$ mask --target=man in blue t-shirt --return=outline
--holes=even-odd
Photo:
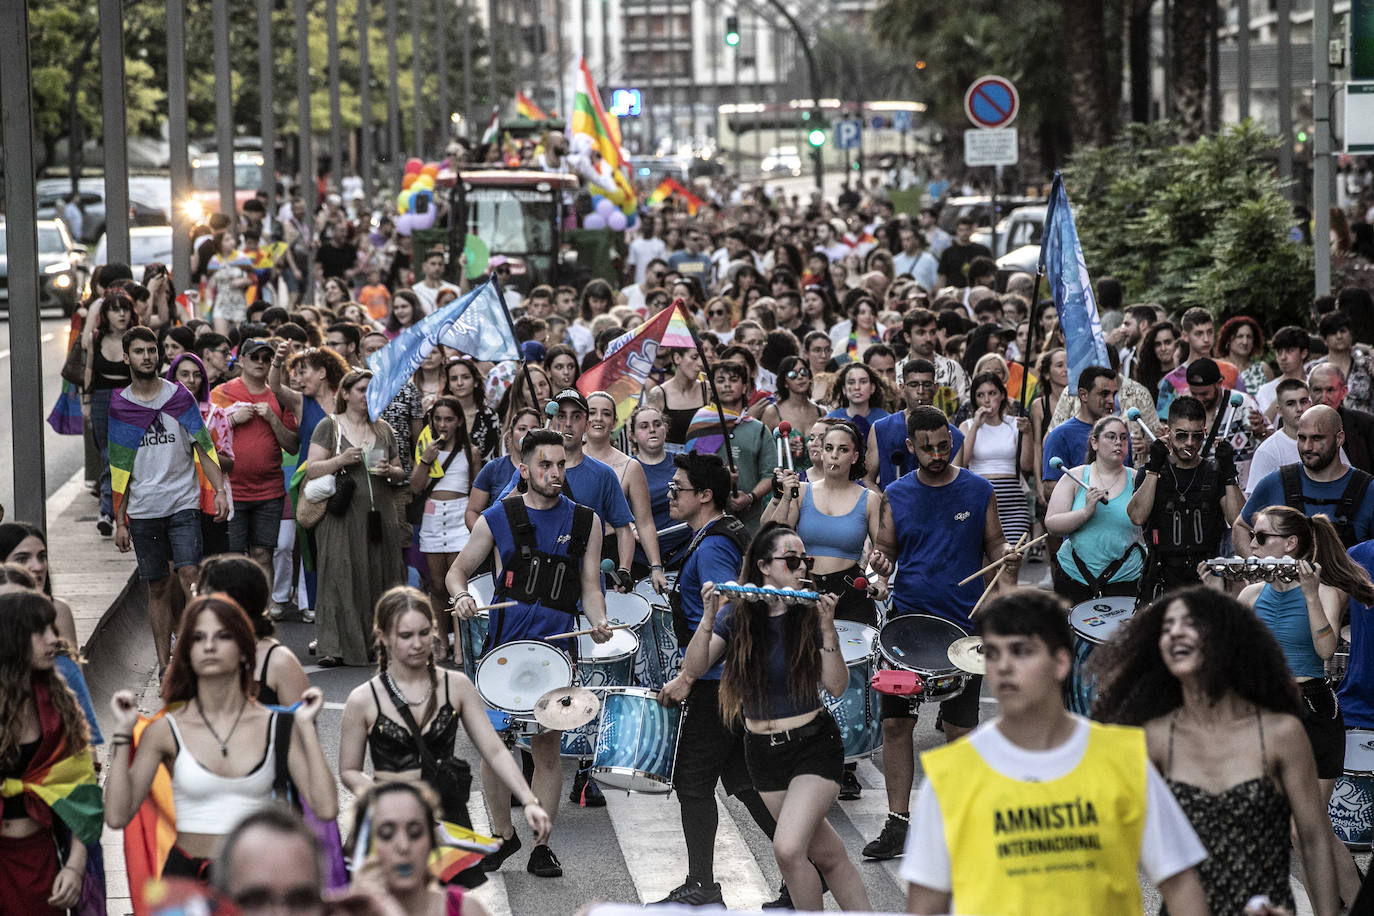
[[[1079,406],[1075,416],[1053,428],[1044,438],[1042,459],[1041,486],[1044,501],[1048,503],[1055,484],[1063,475],[1063,469],[1051,467],[1051,458],[1058,457],[1063,461],[1063,468],[1073,468],[1085,463],[1088,441],[1093,426],[1101,419],[1116,413],[1116,398],[1119,385],[1116,374],[1109,368],[1098,366],[1087,366],[1080,372],[1077,390]],[[1131,467],[1133,459],[1128,443],[1126,465]]]
[[[1371,609],[1352,597],[1350,609],[1350,648],[1347,668],[1338,689],[1338,698],[1346,728],[1374,729],[1374,627],[1369,616]],[[1356,545],[1348,550],[1349,557],[1374,577],[1374,541],[1367,541]]]
[[[1297,437],[1300,463],[1296,468],[1301,489],[1303,506],[1293,506],[1308,515],[1325,514],[1333,521],[1347,549],[1374,537],[1374,489],[1366,487],[1347,518],[1341,519],[1340,503],[1353,478],[1365,473],[1345,464],[1339,457],[1344,435],[1340,414],[1322,403],[1309,408],[1299,418]],[[1232,529],[1234,547],[1242,557],[1252,554],[1252,519],[1256,512],[1269,506],[1287,504],[1282,478],[1285,469],[1281,468],[1268,474],[1257,483]],[[1359,480],[1355,480],[1356,487],[1351,494],[1359,492]]]
[[[981,578],[961,587],[958,582],[980,570],[985,558],[1006,558],[994,587],[1014,590],[1021,559],[1004,538],[991,483],[952,463],[952,444],[945,415],[936,407],[920,406],[909,412],[907,445],[916,457],[917,470],[897,480],[884,492],[878,536],[870,561],[875,574],[886,579],[896,569],[892,590],[893,614],[932,613],[971,631],[971,612],[984,590]],[[914,777],[914,751],[912,741],[917,712],[906,697],[884,695],[881,702],[884,774],[890,812],[882,833],[862,850],[865,858],[890,859],[902,854],[909,823],[909,800]],[[959,696],[941,703],[937,723],[951,742],[977,726],[982,676],[972,676]]]
[[[492,648],[514,640],[539,639],[577,629],[575,613],[551,607],[549,594],[555,590],[564,605],[569,597],[579,597],[581,611],[591,623],[591,639],[602,644],[611,638],[600,577],[599,555],[602,536],[600,522],[593,512],[584,545],[573,546],[576,506],[561,493],[566,460],[561,435],[550,430],[533,430],[521,441],[519,474],[526,487],[518,495],[533,531],[533,548],[544,572],[534,588],[546,596],[492,611],[488,642]],[[484,511],[446,577],[446,587],[455,600],[454,613],[466,620],[477,614],[477,603],[468,590],[469,579],[486,557],[496,552],[495,576],[498,600],[511,600],[522,592],[503,580],[503,571],[515,569],[517,549],[509,510],[499,501]],[[539,833],[526,870],[541,877],[561,877],[562,867],[546,842],[558,809],[562,788],[561,731],[542,731],[530,739],[535,769],[532,785],[541,805],[525,806],[526,820]],[[494,871],[522,845],[511,822],[511,787],[498,780],[484,781],[493,829],[502,839],[502,847],[483,861],[484,871]],[[582,549],[573,596],[564,594],[569,578],[551,574],[560,557],[576,556],[578,546]]]
[[[912,358],[902,366],[904,410],[884,417],[872,424],[868,432],[865,455],[866,466],[865,483],[879,493],[897,479],[915,469],[915,458],[907,446],[907,422],[911,411],[920,406],[933,406],[937,386],[935,365],[924,358]],[[948,424],[952,442],[952,454],[959,454],[965,436],[955,425]]]
[[[715,787],[720,780],[728,794],[735,795],[749,810],[759,827],[771,838],[777,824],[751,783],[745,759],[742,733],[729,727],[721,717],[718,700],[721,664],[704,671],[682,670],[659,691],[659,702],[667,706],[689,703],[680,730],[673,786],[679,798],[683,831],[688,853],[687,879],[660,902],[693,906],[724,905],[720,884],[714,881],[714,847],[717,823]],[[686,523],[694,534],[673,593],[674,621],[681,650],[685,650],[703,617],[702,583],[738,581],[747,534],[739,520],[726,513],[732,481],[722,459],[714,454],[683,453],[673,457],[676,470],[668,488],[671,519]]]

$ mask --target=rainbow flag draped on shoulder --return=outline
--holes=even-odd
[[[184,386],[163,379],[163,386],[174,388],[167,400],[157,407],[148,407],[129,399],[127,388],[115,391],[112,397],[109,412],[108,450],[112,481],[114,511],[117,518],[126,495],[138,448],[149,430],[162,431],[162,414],[168,414],[187,431],[211,459],[218,463],[218,458],[212,439],[204,424],[197,401]]]
[[[584,396],[596,391],[607,391],[616,402],[617,427],[624,424],[640,400],[660,350],[666,348],[695,348],[695,343],[687,317],[680,300],[655,315],[638,328],[625,334],[611,342],[603,360],[581,374],[576,384]]]
[[[633,212],[637,201],[636,194],[624,171],[625,163],[621,151],[622,143],[617,118],[604,108],[584,56],[580,64],[571,128],[573,134],[585,134],[591,138],[594,146],[611,169],[618,193],[606,196],[628,215]]]

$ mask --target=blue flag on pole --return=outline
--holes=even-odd
[[[489,280],[448,305],[434,312],[405,330],[387,345],[370,356],[367,363],[374,376],[367,393],[369,416],[375,421],[437,344],[453,348],[477,360],[493,362],[521,358],[504,306],[493,283]]]
[[[1091,365],[1109,366],[1107,347],[1103,336],[1093,290],[1084,261],[1071,210],[1060,173],[1056,171],[1047,210],[1039,264],[1047,279],[1065,341],[1069,391],[1076,391],[1078,375],[1084,367]]]

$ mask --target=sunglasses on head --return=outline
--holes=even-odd
[[[814,558],[809,556],[800,556],[787,555],[769,558],[774,561],[780,560],[784,562],[790,571],[797,571],[804,563],[808,571],[812,569],[814,565]]]

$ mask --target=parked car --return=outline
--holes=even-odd
[[[130,229],[130,265],[134,279],[141,282],[145,268],[152,263],[161,263],[170,267],[172,260],[172,228],[169,226],[151,227],[134,227]],[[102,234],[97,244],[94,257],[91,261],[91,265],[102,265],[108,262],[107,235]]]
[[[75,312],[87,287],[90,274],[85,264],[86,249],[73,240],[65,224],[59,220],[47,219],[37,221],[39,284],[38,308],[61,307],[64,315],[69,316]],[[7,311],[10,307],[10,293],[8,281],[7,226],[0,220],[0,307]]]
[[[1010,251],[1029,245],[1039,246],[1048,205],[1037,204],[1018,207],[998,222],[996,244],[992,244],[992,235],[989,229],[979,228],[972,234],[971,241],[984,245],[992,250],[994,258],[998,258]]]
[[[949,198],[942,207],[938,219],[938,226],[951,235],[955,234],[957,221],[962,217],[967,216],[974,218],[976,227],[991,227],[994,223],[994,210],[991,197],[986,195]],[[1045,203],[1043,198],[1020,196],[998,196],[995,217],[999,221],[1020,207]]]
[[[168,178],[134,176],[129,179],[130,189],[130,226],[168,225],[168,203],[158,199],[158,184],[170,186]],[[82,238],[75,241],[83,244],[95,242],[106,230],[105,182],[103,177],[82,177],[78,183],[83,214]],[[41,178],[35,185],[37,204],[38,219],[61,219],[65,205],[71,193],[71,178]]]

